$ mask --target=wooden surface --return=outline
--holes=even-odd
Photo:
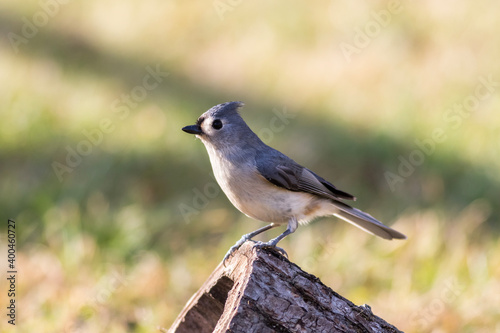
[[[341,296],[325,285],[316,277],[305,272],[275,251],[268,249],[254,249],[252,242],[247,242],[227,261],[226,266],[220,264],[201,287],[188,302],[170,329],[170,333],[181,333],[230,332],[234,333],[299,332],[400,332],[398,329],[373,314],[368,306],[357,306]]]

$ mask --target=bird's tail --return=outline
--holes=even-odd
[[[385,239],[406,239],[405,235],[383,224],[374,218],[370,215],[358,209],[352,207],[339,201],[333,201],[333,203],[338,210],[334,215],[335,216],[348,222],[354,225],[367,232]]]

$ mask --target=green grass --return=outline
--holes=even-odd
[[[453,7],[435,2],[406,3],[367,45],[348,62],[338,45],[352,42],[358,28],[362,30],[387,3],[321,2],[316,6],[275,2],[242,2],[220,16],[211,2],[178,3],[153,0],[139,3],[76,1],[65,4],[16,52],[9,42],[8,33],[22,34],[24,18],[30,21],[41,9],[38,1],[4,1],[0,6],[0,118],[0,218],[17,220],[18,264],[18,327],[1,322],[2,332],[125,332],[151,332],[157,327],[168,328],[184,305],[240,236],[263,225],[238,213],[214,184],[207,155],[201,143],[179,131],[212,105],[231,100],[245,101],[243,116],[257,133],[265,133],[277,111],[294,114],[267,142],[359,198],[356,205],[408,235],[407,242],[385,242],[328,217],[315,222],[282,241],[290,259],[357,304],[369,303],[375,313],[407,332],[491,332],[500,329],[497,305],[500,288],[499,204],[500,129],[498,85],[467,113],[448,113],[455,103],[464,104],[485,78],[500,80],[496,32],[500,27],[491,1],[467,2]],[[441,129],[443,137],[415,170],[391,190],[385,172],[397,173],[401,158],[408,160],[420,142],[432,140],[434,130]],[[75,150],[105,121],[109,130],[59,181],[52,163],[67,164],[68,149]],[[156,87],[125,109],[123,97],[142,87],[149,68],[169,72]],[[6,226],[0,230],[1,253],[6,253]],[[7,302],[5,279],[1,280],[0,304]],[[180,208],[187,205],[197,211],[186,219]],[[198,200],[197,193],[210,191],[207,200]],[[278,229],[263,236],[266,240],[278,233]]]

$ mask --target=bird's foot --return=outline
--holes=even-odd
[[[249,240],[253,241],[252,238],[276,226],[274,223],[272,223],[268,225],[252,232],[247,234],[243,235],[240,240],[237,241],[235,245],[231,247],[224,257],[223,261],[224,267],[226,264],[226,260],[247,241]],[[276,239],[271,242],[275,241],[274,245],[276,245],[279,240],[280,239]]]
[[[224,267],[227,259],[237,250],[247,241],[252,239],[247,235],[243,235],[240,240],[239,240],[230,248],[226,254],[223,259]]]
[[[272,241],[266,242],[256,241],[258,242],[255,242],[254,248],[260,248],[258,249],[266,248],[270,248],[275,250],[282,254],[284,257],[288,258],[288,255],[285,250],[281,248],[276,246],[276,243]]]

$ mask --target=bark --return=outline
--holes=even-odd
[[[198,333],[225,332],[230,333],[305,332],[400,332],[397,328],[373,314],[369,306],[357,306],[325,285],[316,277],[302,270],[272,249],[254,249],[252,242],[247,242],[227,261],[226,266],[220,264],[203,285],[191,298],[170,329],[171,333]]]

